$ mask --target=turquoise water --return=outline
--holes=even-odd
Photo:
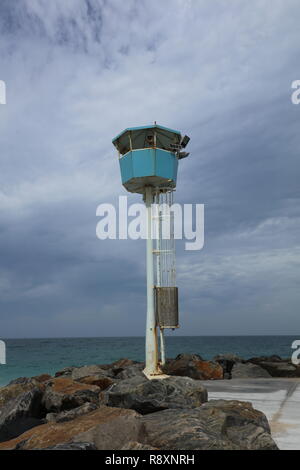
[[[5,339],[7,351],[6,365],[0,365],[0,386],[7,384],[10,380],[23,376],[32,376],[44,373],[52,374],[63,367],[75,365],[110,363],[123,357],[127,357],[139,361],[144,361],[144,337],[104,337],[102,338],[71,338],[49,339]],[[168,336],[166,339],[167,357],[173,357],[182,352],[199,354],[205,359],[210,359],[216,354],[228,352],[234,353],[246,359],[255,356],[276,354],[282,357],[291,357],[292,350],[291,345],[294,340],[300,338],[289,336],[202,336],[192,336],[188,337],[178,336]]]

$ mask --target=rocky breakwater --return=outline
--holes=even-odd
[[[53,377],[46,375],[36,377],[19,379],[0,389],[0,450],[58,449],[85,450],[107,449],[112,450],[126,449],[135,450],[145,449],[172,450],[237,449],[278,449],[271,436],[268,421],[263,413],[254,409],[250,403],[240,401],[208,400],[207,390],[201,385],[201,379],[214,378],[223,378],[223,368],[218,362],[204,361],[197,355],[180,355],[176,359],[167,361],[166,368],[170,374],[169,378],[148,380],[142,372],[144,365],[127,359],[123,359],[112,364],[65,368]],[[200,361],[203,366],[201,373]]]
[[[267,356],[253,357],[249,359],[245,359],[233,354],[222,354],[214,357],[214,362],[216,362],[222,367],[224,379],[247,378],[294,378],[300,378],[300,366],[292,363],[290,359],[284,359],[277,355]]]

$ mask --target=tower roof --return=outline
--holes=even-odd
[[[131,149],[141,149],[155,146],[162,149],[170,151],[174,151],[172,144],[178,145],[181,140],[181,135],[179,131],[155,124],[155,125],[144,126],[128,128],[116,136],[112,141],[114,145],[121,154],[125,154]],[[154,144],[155,139],[156,143]]]

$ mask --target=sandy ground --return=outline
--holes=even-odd
[[[209,399],[234,399],[251,402],[255,408],[264,412],[268,419],[271,427],[273,437],[280,449],[285,450],[300,450],[300,379],[271,378],[273,379],[239,379],[219,381],[204,381],[203,385],[208,389]]]

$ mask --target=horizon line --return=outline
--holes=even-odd
[[[42,337],[44,336],[38,337],[0,337],[0,339],[5,340],[24,340],[49,339],[53,340],[58,339],[92,339],[115,338],[145,338],[145,336],[138,335],[124,336],[111,336],[66,336]],[[177,336],[168,335],[165,337],[172,338],[170,337],[176,338],[180,338],[197,337],[201,338],[206,337],[287,337],[291,336],[292,338],[298,336],[294,334],[248,334],[250,335],[244,334],[237,334],[229,335],[231,334],[226,335],[216,334],[214,335],[208,334],[206,335],[175,335]]]

